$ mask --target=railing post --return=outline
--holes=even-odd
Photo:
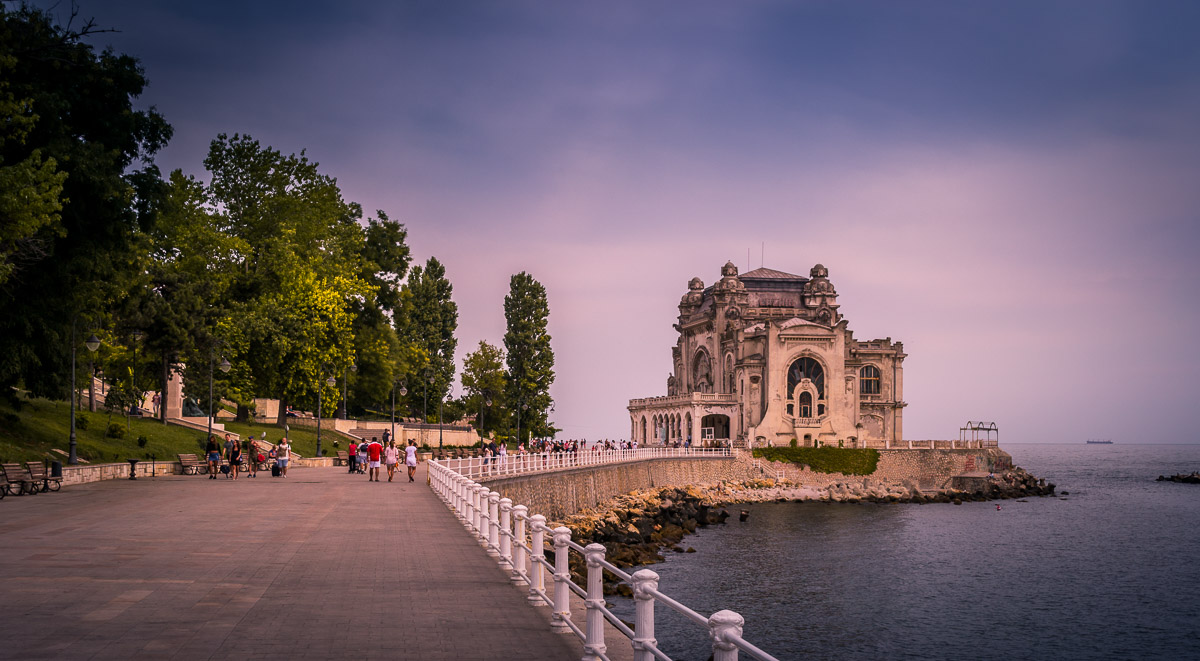
[[[586,629],[583,661],[600,661],[607,650],[604,639],[604,616],[602,610],[605,604],[603,592],[603,568],[601,564],[605,556],[605,547],[598,543],[593,543],[584,548],[587,568]]]
[[[499,558],[499,504],[500,496],[498,492],[490,491],[487,498],[488,502],[489,522],[487,535],[488,555],[495,558]]]
[[[482,508],[483,500],[482,494],[484,487],[476,483],[471,486],[471,495],[473,511],[472,516],[472,520],[474,531],[478,539],[482,540],[486,540],[486,533],[483,532],[482,525],[484,520]]]
[[[729,640],[730,634],[740,637],[743,631],[744,618],[735,612],[727,610],[723,610],[715,613],[709,618],[708,622],[710,629],[710,637],[713,642],[713,661],[738,661],[738,649],[734,643]]]
[[[523,505],[516,505],[511,509],[514,521],[512,571],[509,579],[515,584],[519,584],[525,580],[523,574],[526,570],[526,552],[523,545],[526,538],[526,531],[527,507]]]
[[[650,648],[656,647],[654,613],[655,601],[651,592],[658,590],[659,574],[647,569],[642,569],[634,573],[631,577],[635,610],[634,636],[632,640],[632,645],[634,652],[634,661],[654,661],[655,657]]]
[[[539,513],[529,516],[531,537],[530,578],[530,585],[527,600],[537,605],[544,605],[545,603],[539,593],[544,592],[544,567],[538,560],[544,560],[544,545],[545,517]]]
[[[511,570],[513,566],[512,562],[511,545],[511,538],[512,532],[511,521],[512,501],[508,497],[499,499],[500,517],[499,545],[500,563],[502,568]]]
[[[553,544],[555,549],[554,596],[554,608],[551,625],[554,630],[560,633],[567,633],[571,630],[566,623],[570,618],[570,603],[569,598],[570,592],[568,584],[570,580],[569,557],[569,550],[568,543],[571,538],[571,532],[568,528],[560,526],[553,530]]]

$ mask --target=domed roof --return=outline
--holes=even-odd
[[[689,290],[703,290],[704,286],[703,281],[699,277],[695,277],[690,280],[688,284]]]
[[[722,276],[728,277],[729,276],[738,276],[738,270],[736,266],[732,261],[728,261],[722,268]]]

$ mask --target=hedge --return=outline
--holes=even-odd
[[[879,451],[871,449],[835,448],[837,447],[774,447],[753,449],[753,456],[771,461],[788,462],[799,465],[808,465],[814,472],[827,473],[840,473],[848,475],[869,475],[875,472],[879,457]]]

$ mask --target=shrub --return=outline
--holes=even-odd
[[[798,447],[798,442],[797,438],[793,437],[790,441],[789,445],[792,449]]]
[[[10,412],[4,412],[3,416],[3,421],[6,425],[11,426],[17,426],[20,422],[20,418],[17,414]]]
[[[124,438],[126,431],[123,425],[119,423],[110,423],[107,430],[106,436],[116,439],[120,439]]]
[[[137,439],[137,444],[139,448],[145,448],[148,442],[148,438],[143,435],[139,435]]]
[[[826,446],[817,448],[803,447],[787,447],[757,448],[753,450],[753,456],[773,461],[781,461],[810,466],[814,472],[827,473],[841,473],[847,475],[869,475],[875,472],[879,457],[878,451],[873,449],[838,448]]]
[[[89,426],[90,422],[90,418],[88,416],[81,414],[76,414],[76,428],[80,430],[87,430]]]

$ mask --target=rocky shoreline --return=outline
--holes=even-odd
[[[1195,484],[1200,484],[1200,472],[1193,472],[1190,474],[1178,474],[1170,476],[1166,476],[1160,475],[1155,481],[1168,481],[1180,483]]]
[[[837,503],[954,503],[1054,495],[1055,487],[1019,468],[1001,474],[980,478],[974,490],[921,491],[916,483],[898,485],[880,483],[869,478],[830,485],[825,488],[808,487],[787,480],[759,479],[702,486],[670,487],[637,491],[609,499],[601,509],[585,511],[567,518],[561,523],[572,530],[574,540],[580,544],[599,543],[606,547],[606,560],[623,569],[663,562],[663,552],[695,552],[681,545],[685,536],[703,527],[724,523],[731,515],[727,506],[744,503],[810,501]],[[605,589],[607,594],[628,594],[629,588],[606,574]],[[583,559],[573,554],[571,570],[577,579],[586,572]]]

